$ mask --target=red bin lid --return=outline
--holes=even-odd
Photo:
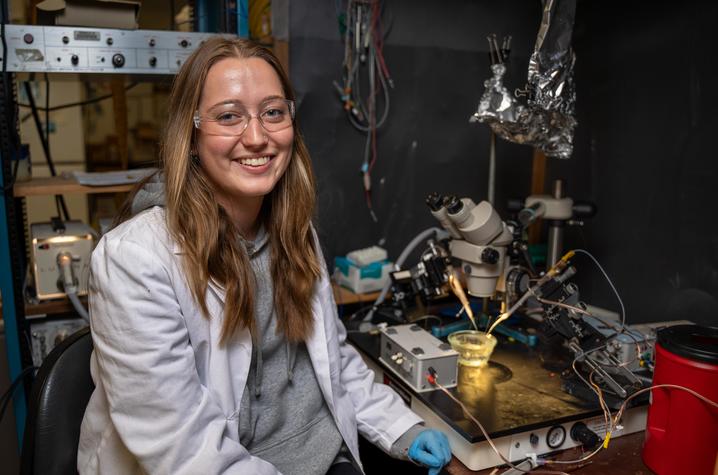
[[[665,350],[682,357],[696,361],[706,362],[712,364],[718,364],[718,328],[695,325],[676,325],[659,330],[657,334],[657,341]]]

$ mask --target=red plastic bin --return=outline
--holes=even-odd
[[[658,475],[713,475],[718,461],[718,409],[683,390],[672,388],[652,389],[642,456],[645,464]],[[718,403],[718,328],[690,325],[678,325],[658,331],[653,384],[672,384],[686,387]]]

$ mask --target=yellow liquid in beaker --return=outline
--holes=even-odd
[[[497,339],[492,335],[488,335],[484,332],[472,330],[466,330],[453,333],[449,335],[448,340],[453,349],[459,353],[458,362],[460,364],[472,367],[482,367],[486,366],[493,351],[496,345]]]

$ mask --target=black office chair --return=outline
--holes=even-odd
[[[90,373],[90,358],[93,348],[89,326],[75,333],[57,345],[45,359],[34,381],[30,397],[21,458],[21,475],[41,474],[46,475],[77,475],[77,455],[81,423],[94,386]]]

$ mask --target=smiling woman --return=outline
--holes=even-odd
[[[275,70],[261,58],[226,58],[215,64],[208,72],[198,110],[197,150],[202,167],[216,191],[217,200],[227,211],[234,222],[240,229],[257,221],[250,216],[243,215],[248,211],[256,217],[259,213],[264,196],[270,193],[286,169],[291,157],[294,132],[281,82]],[[253,238],[257,230],[250,227],[244,229],[249,238]],[[202,115],[215,118],[202,121]]]
[[[104,236],[92,255],[90,310],[94,346],[92,373],[96,387],[83,419],[78,457],[79,473],[153,473],[361,474],[357,432],[398,458],[410,458],[437,471],[452,457],[444,434],[424,429],[420,420],[389,387],[377,383],[355,349],[346,343],[346,331],[338,318],[328,277],[311,224],[316,196],[309,156],[294,119],[294,98],[288,79],[270,51],[244,40],[217,38],[206,41],[184,64],[173,85],[167,126],[162,145],[163,172],[137,189],[130,209],[135,213]]]

